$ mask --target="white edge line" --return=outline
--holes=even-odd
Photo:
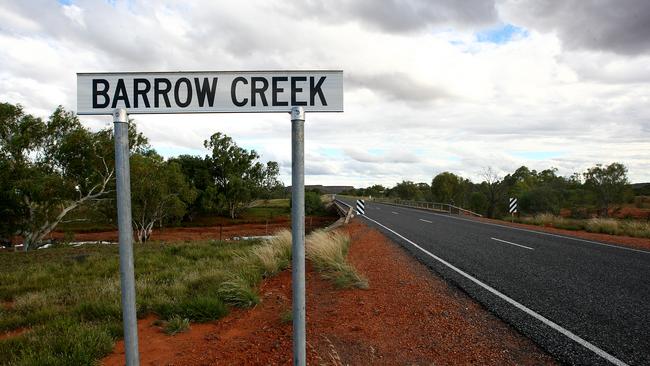
[[[536,230],[526,229],[518,227],[503,225],[499,224],[468,219],[436,213],[424,210],[419,210],[414,208],[399,206],[398,207],[409,210],[421,212],[425,212],[429,214],[447,218],[452,219],[460,220],[480,224],[500,227],[515,230],[550,236],[583,242],[625,250],[630,251],[638,252],[646,254],[650,254],[650,251],[637,249],[633,248],[624,247],[619,245],[608,244],[600,242],[568,236],[555,234],[550,233]]]
[[[433,223],[433,222],[429,220],[419,218],[421,219],[418,220],[429,223]]]
[[[402,239],[419,249],[426,254],[468,279],[507,302],[569,338],[593,352],[599,356],[616,365],[623,366],[629,366],[619,359],[587,341],[575,334],[532,310],[474,277],[458,268],[441,258],[435,255],[398,233],[382,224],[366,216],[365,218],[384,228]]]
[[[491,239],[497,241],[512,245],[518,246],[526,249],[533,250],[535,249],[527,246],[526,246],[511,242],[504,240],[499,239],[492,237],[491,238]]]
[[[393,214],[399,215],[398,214],[400,213],[393,211],[390,212]]]

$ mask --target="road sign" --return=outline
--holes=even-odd
[[[122,73],[77,73],[77,115],[111,115],[116,108],[126,108],[129,114],[174,113],[210,113],[221,112],[228,113],[251,112],[290,112],[292,107],[301,107],[308,112],[343,112],[343,71],[217,71],[213,72],[162,72]]]
[[[134,271],[132,241],[130,176],[128,134],[128,113],[137,114],[167,113],[172,114],[197,113],[287,112],[291,114],[292,163],[292,234],[292,279],[293,347],[294,365],[306,366],[305,288],[304,171],[304,132],[305,112],[343,112],[343,71],[234,71],[206,72],[195,72],[90,73],[77,73],[77,115],[113,115],[114,121],[116,178],[123,322],[126,366],[139,365]]]
[[[512,214],[517,212],[518,208],[518,203],[517,198],[510,198],[509,201],[509,212]]]
[[[364,215],[365,213],[365,204],[364,200],[360,199],[359,199],[357,200],[356,201],[356,210],[358,215]]]

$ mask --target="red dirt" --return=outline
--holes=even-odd
[[[27,328],[16,328],[18,329],[9,330],[11,331],[0,332],[0,340],[3,340],[9,338],[18,336],[23,334],[29,331],[31,329]]]
[[[268,224],[264,223],[248,224],[235,224],[219,226],[197,227],[180,227],[172,228],[154,229],[151,240],[162,241],[184,241],[218,239],[221,237],[225,240],[240,236],[252,236],[269,235],[282,228],[290,228],[290,220],[286,218],[277,218],[279,219],[269,220]],[[74,238],[75,241],[111,241],[116,242],[118,239],[118,231],[106,231],[104,232],[75,233]],[[306,218],[306,227],[308,231],[312,228],[323,227],[336,220],[331,217],[310,216]],[[64,239],[64,232],[53,232],[49,237],[56,239]]]
[[[348,231],[353,239],[348,259],[369,279],[369,290],[337,290],[308,265],[307,278],[307,298],[308,364],[390,365],[399,364],[445,364],[540,365],[555,364],[554,360],[529,340],[487,311],[458,289],[446,283],[377,231],[355,220],[343,229]],[[143,365],[208,365],[221,364],[244,365],[291,365],[291,323],[282,323],[281,315],[291,309],[291,276],[288,270],[278,276],[265,280],[260,288],[262,303],[251,310],[236,310],[221,320],[205,324],[192,324],[189,332],[169,337],[150,325],[154,319],[148,318],[139,321],[141,361]],[[104,365],[123,365],[123,343],[119,342],[113,354],[103,360]]]
[[[592,233],[584,231],[560,229],[552,227],[515,223],[500,220],[484,218],[480,218],[477,220],[503,225],[524,228],[529,230],[545,232],[567,236],[571,236],[588,240],[591,240],[620,245],[633,248],[640,249],[650,250],[650,239],[625,236],[613,235],[598,233]]]

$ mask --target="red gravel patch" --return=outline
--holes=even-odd
[[[269,235],[283,228],[290,228],[290,220],[286,218],[278,218],[269,221],[268,223],[242,224],[234,224],[218,226],[196,227],[183,227],[154,229],[150,240],[163,241],[181,241],[230,239],[240,236],[256,236]],[[104,232],[74,233],[74,241],[107,241],[118,242],[118,231],[106,231]],[[327,226],[338,218],[333,217],[310,216],[306,218],[306,230]],[[64,232],[54,232],[47,238],[60,239],[64,238]]]
[[[308,364],[386,365],[404,364],[468,365],[550,365],[556,362],[531,341],[494,316],[457,288],[449,285],[376,230],[356,220],[346,227],[353,240],[348,259],[369,279],[370,289],[337,290],[309,266],[307,273],[307,294]],[[140,320],[140,350],[142,365],[284,365],[291,364],[291,322],[282,322],[282,314],[291,310],[291,273],[287,271],[264,281],[260,288],[262,303],[251,310],[236,310],[222,320],[206,324],[192,324],[190,332],[169,336],[165,335],[156,327],[151,326],[152,318]],[[123,346],[120,341],[114,353],[102,362],[106,365],[123,365]]]

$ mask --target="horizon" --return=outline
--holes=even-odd
[[[573,5],[573,1],[538,7],[525,2],[413,2],[406,6],[386,4],[381,8],[368,1],[322,5],[257,1],[224,4],[196,1],[177,3],[65,0],[2,3],[0,101],[21,104],[27,113],[46,118],[59,104],[75,112],[76,72],[203,70],[343,69],[345,112],[334,114],[307,113],[305,125],[305,184],[368,186],[375,184],[392,186],[401,181],[428,182],[444,170],[478,182],[483,169],[491,167],[502,177],[523,165],[538,171],[555,167],[561,177],[583,172],[594,165],[619,162],[627,166],[631,183],[649,182],[650,122],[650,29],[634,27],[633,18],[650,13],[650,3]],[[153,147],[166,158],[183,154],[206,155],[201,143],[217,130],[232,137],[242,147],[259,152],[262,161],[278,161],[283,184],[290,185],[290,122],[285,114],[226,115],[142,115],[132,116]],[[81,116],[83,124],[95,130],[111,124],[110,118]],[[274,18],[273,27],[259,26]]]

